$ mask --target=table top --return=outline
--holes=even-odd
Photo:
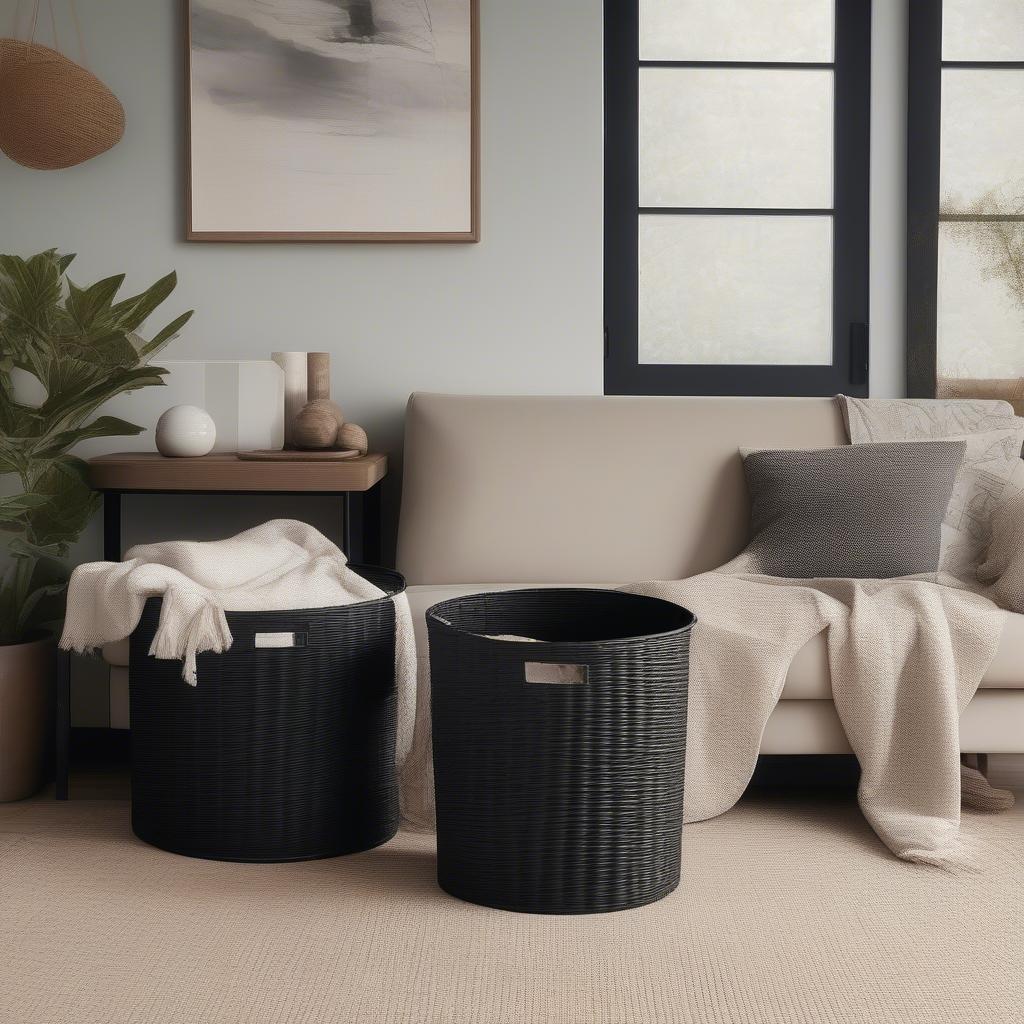
[[[387,474],[387,458],[385,454],[372,453],[353,459],[338,462],[286,461],[246,461],[238,459],[233,453],[216,453],[194,458],[170,458],[147,452],[107,454],[88,461],[89,482],[98,491],[149,492],[180,491],[203,492],[302,492],[337,493],[369,490]]]

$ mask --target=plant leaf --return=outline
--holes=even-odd
[[[43,624],[55,621],[62,616],[64,605],[63,598],[66,592],[66,581],[33,588],[27,596],[23,603],[16,620],[16,631],[19,636],[26,636],[41,628]],[[61,598],[55,607],[46,599]]]
[[[14,342],[19,340],[23,343],[47,339],[50,326],[55,317],[62,294],[61,286],[62,272],[54,250],[49,250],[26,259],[10,255],[0,255],[0,310],[7,314],[5,324],[7,337]]]
[[[115,321],[123,330],[134,331],[143,324],[149,316],[175,289],[177,282],[177,274],[173,271],[160,279],[143,292],[133,296],[113,306],[111,313]]]
[[[48,393],[47,399],[39,409],[47,421],[49,430],[77,425],[107,401],[122,392],[162,383],[161,376],[167,373],[166,369],[146,365],[125,369],[109,369],[101,374],[91,373],[88,366],[74,367],[69,365],[63,368],[63,375],[59,389]]]
[[[60,555],[56,545],[45,545],[34,544],[22,538],[13,538],[8,545],[8,552],[12,558],[28,558],[43,559],[60,564]]]
[[[121,274],[103,279],[84,289],[80,289],[68,279],[68,295],[65,306],[73,321],[83,332],[90,330],[101,314],[106,313],[109,320],[113,300],[124,281],[125,275]]]
[[[178,336],[178,332],[193,316],[195,310],[189,310],[178,317],[165,327],[147,343],[138,350],[141,358],[149,357],[156,354],[171,341]]]
[[[24,493],[7,497],[0,497],[0,528],[23,527],[24,512],[33,508],[37,508],[46,503],[49,499],[44,495],[33,493]]]
[[[92,438],[114,436],[135,436],[147,429],[113,416],[102,416],[84,426],[57,432],[42,439],[39,445],[33,448],[31,456],[42,459],[55,457],[70,449],[80,442]]]
[[[35,480],[35,490],[49,498],[46,504],[26,513],[30,534],[38,545],[55,550],[58,556],[65,557],[68,546],[81,532],[96,512],[101,502],[100,496],[91,490],[87,477],[87,465],[81,460],[68,455],[49,463],[48,468]]]
[[[23,445],[19,443],[20,438],[0,433],[0,472],[7,473],[19,473],[27,469],[27,455],[24,450]]]

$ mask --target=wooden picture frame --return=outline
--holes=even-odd
[[[196,216],[196,182],[197,148],[194,137],[195,124],[193,74],[193,4],[203,0],[182,0],[184,56],[185,166],[185,237],[186,241],[231,242],[355,242],[475,243],[480,239],[480,145],[479,0],[465,0],[469,44],[468,163],[467,226],[449,230],[425,230],[313,229],[305,228],[294,230],[278,229],[211,227]]]

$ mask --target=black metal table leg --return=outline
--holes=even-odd
[[[122,556],[122,493],[115,491],[105,491],[103,499],[103,561],[114,562],[120,561]]]
[[[364,552],[364,492],[345,492],[344,497],[344,521],[343,546],[345,554],[351,562],[360,563],[366,560]]]
[[[362,526],[363,540],[363,559],[370,564],[383,565],[382,532],[383,528],[382,519],[382,501],[383,483],[379,482],[364,494],[363,505],[363,522]]]
[[[69,795],[71,720],[70,667],[70,652],[58,650],[57,655],[56,705],[55,770],[55,795],[57,800],[67,800]]]

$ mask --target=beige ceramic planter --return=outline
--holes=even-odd
[[[0,802],[18,800],[30,796],[41,787],[46,778],[49,726],[55,675],[55,643],[52,637],[25,643],[0,646]]]

